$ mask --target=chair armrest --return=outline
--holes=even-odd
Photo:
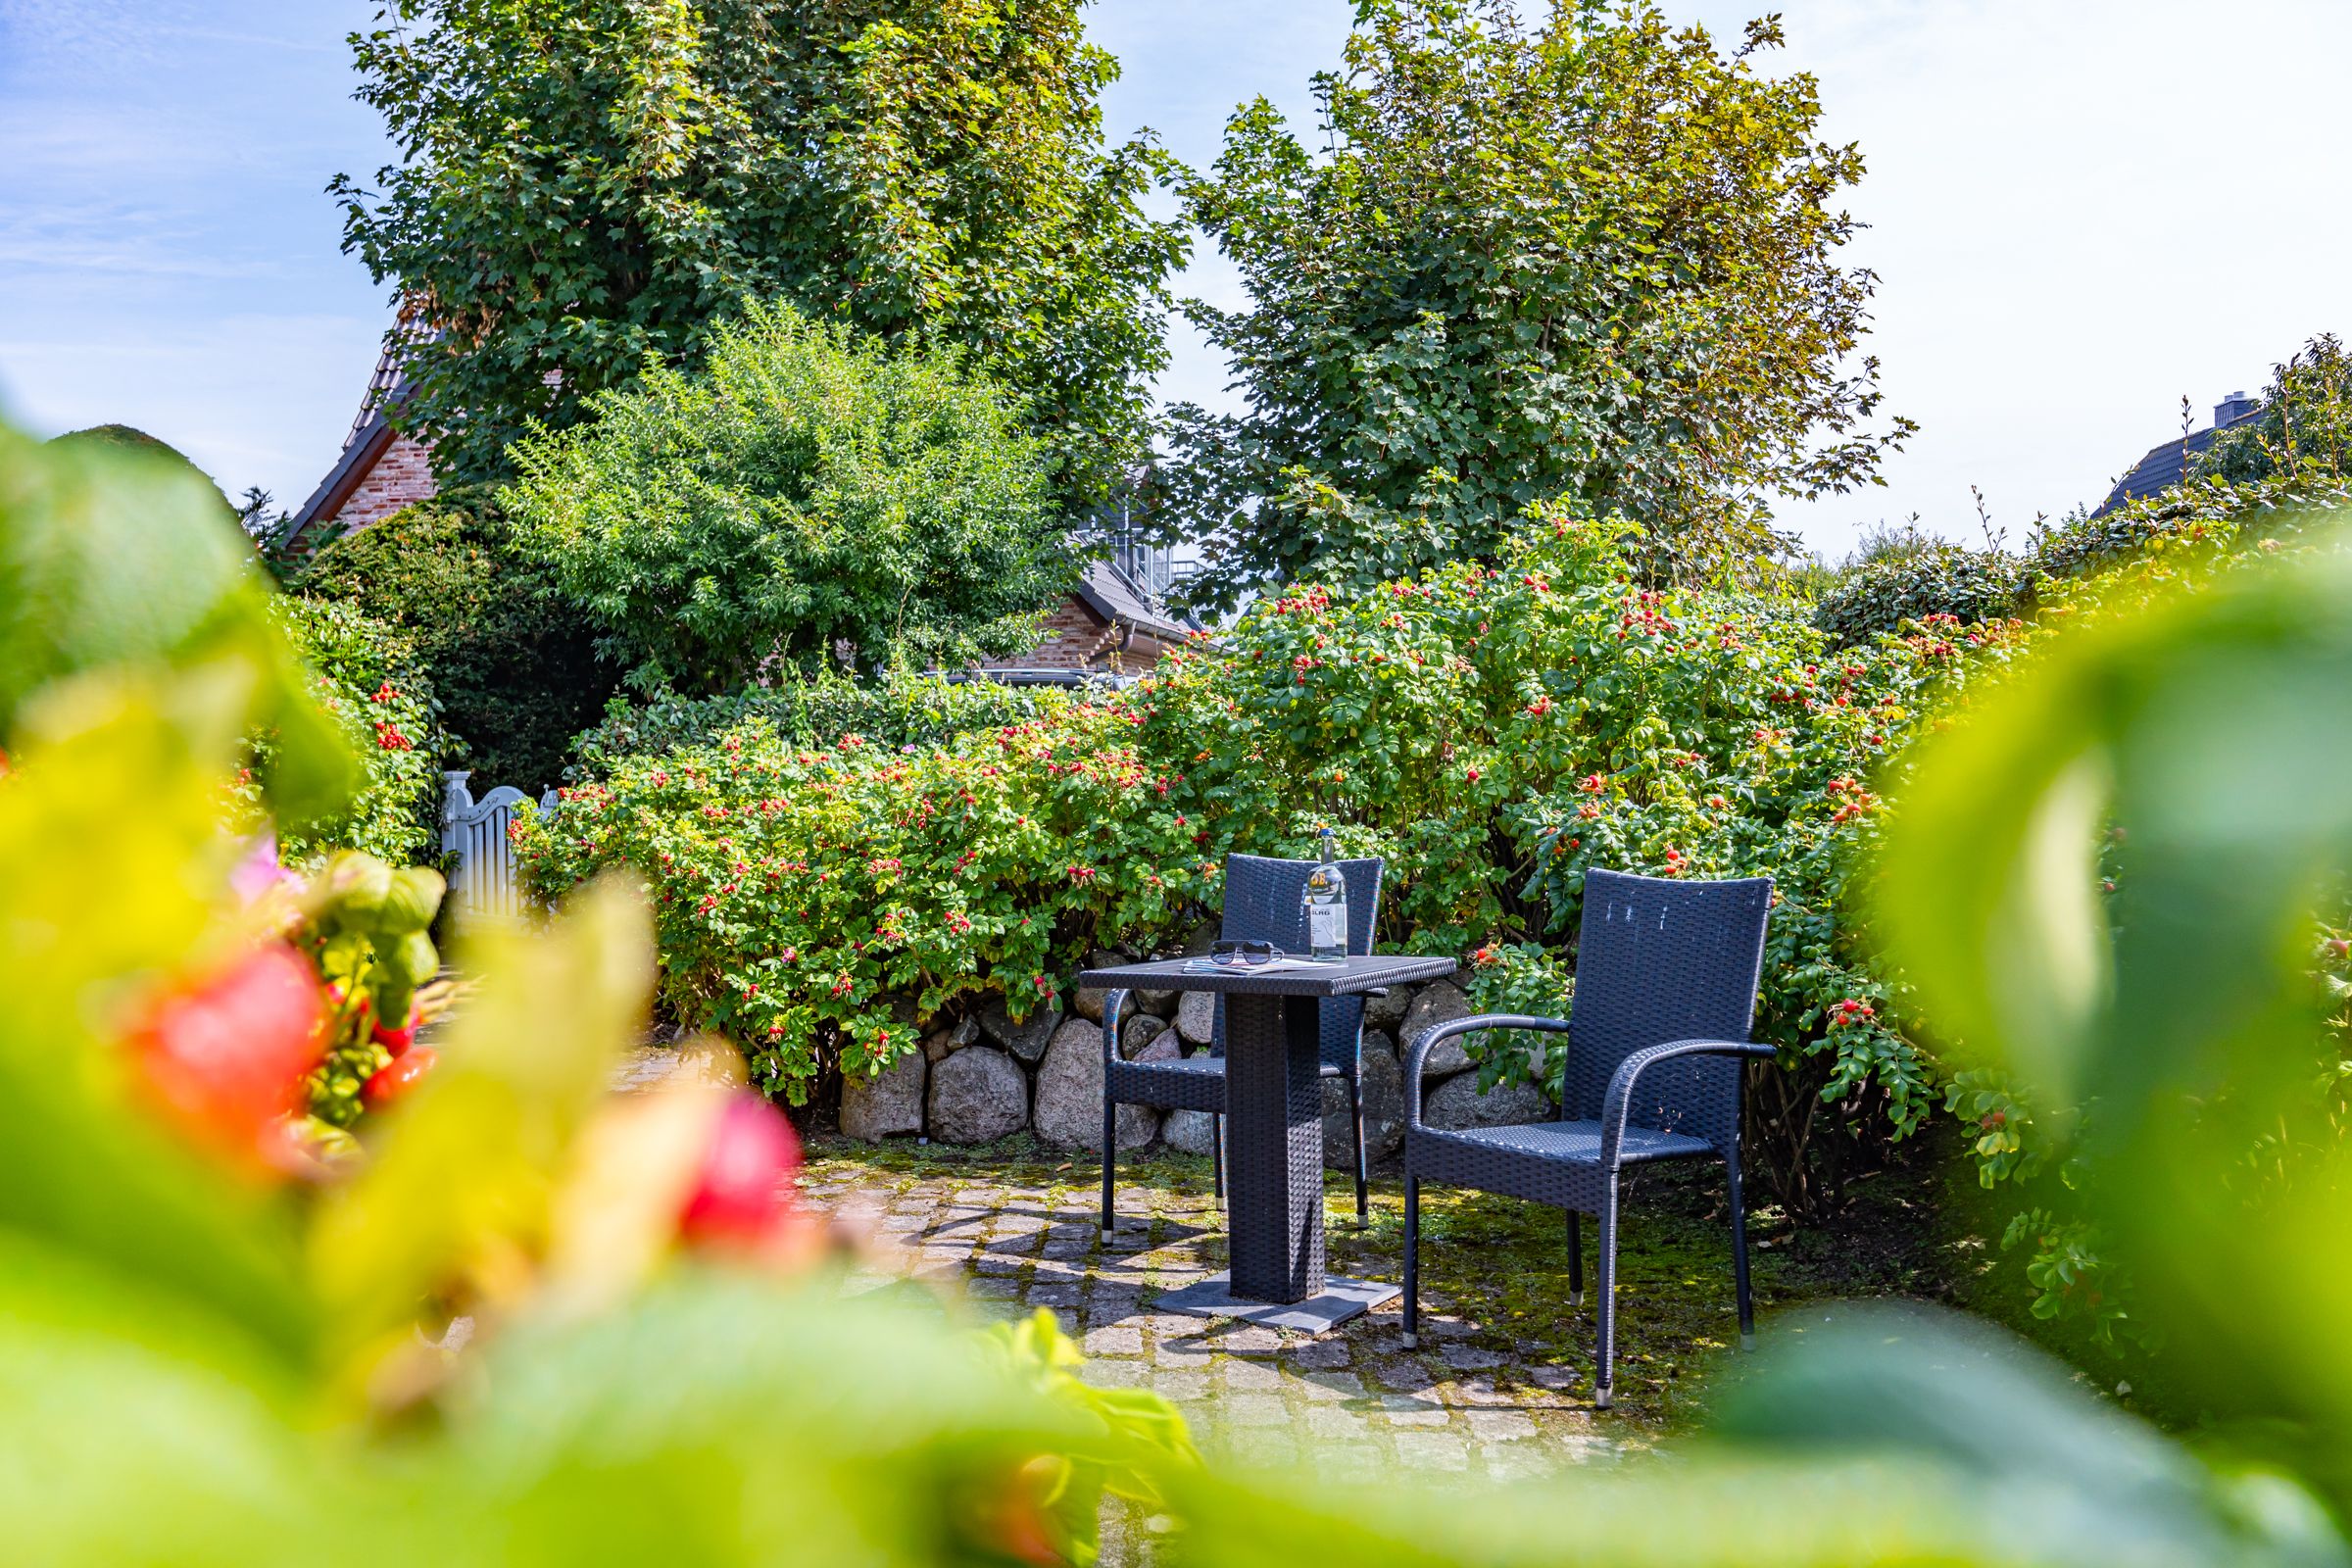
[[[1693,1055],[1716,1055],[1769,1059],[1778,1057],[1776,1047],[1751,1043],[1688,1038],[1637,1051],[1620,1062],[1605,1093],[1601,1117],[1601,1161],[1603,1168],[1613,1171],[1619,1168],[1619,1155],[1634,1088],[1642,1071],[1661,1062]]]
[[[1520,1029],[1562,1033],[1570,1027],[1568,1020],[1528,1015],[1474,1015],[1435,1025],[1414,1040],[1409,1049],[1404,1082],[1407,1127],[1420,1125],[1423,1070],[1427,1054],[1439,1042],[1487,1029]]]
[[[1103,1061],[1106,1069],[1117,1058],[1119,1014],[1123,1009],[1130,994],[1126,989],[1113,989],[1104,996],[1102,1022],[1101,1028],[1103,1044]]]

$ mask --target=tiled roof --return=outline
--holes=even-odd
[[[1076,593],[1103,620],[1128,625],[1165,641],[1180,641],[1202,629],[1198,621],[1173,613],[1110,564],[1100,560],[1089,563]]]
[[[2210,447],[2216,433],[2255,417],[2260,412],[2260,403],[2248,404],[2224,422],[2161,444],[2153,448],[2120,479],[2092,515],[2101,515],[2130,501],[2145,498],[2180,485],[2186,477],[2190,460]]]

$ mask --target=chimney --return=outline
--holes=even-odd
[[[2242,389],[2231,393],[2214,408],[2214,428],[2224,429],[2256,412],[2261,406],[2259,400],[2249,397]]]

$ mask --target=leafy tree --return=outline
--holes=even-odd
[[[411,509],[332,541],[308,562],[296,585],[305,595],[346,601],[400,629],[428,672],[440,702],[442,726],[461,746],[453,764],[477,771],[476,787],[509,783],[535,794],[561,780],[569,740],[594,723],[618,683],[619,670],[596,657],[597,626],[562,591],[548,565],[513,551],[508,529],[485,498],[460,495]]]
[[[2192,465],[2192,477],[2218,477],[2235,484],[2264,479],[2282,473],[2312,479],[2343,480],[2352,462],[2352,363],[2340,338],[2323,333],[2276,368],[2258,414],[2219,434]]]
[[[1139,197],[1173,167],[1147,134],[1106,150],[1097,101],[1117,64],[1085,40],[1072,0],[387,0],[381,27],[352,38],[365,101],[382,113],[402,156],[367,188],[347,174],[330,184],[346,210],[345,247],[417,305],[432,328],[410,348],[411,396],[396,417],[432,440],[444,479],[505,478],[505,449],[534,418],[560,428],[580,417],[596,393],[634,382],[650,354],[690,366],[710,347],[713,323],[746,295],[785,298],[810,314],[894,337],[926,326],[1018,390],[1067,465],[1061,492],[1081,505],[1145,445],[1146,380],[1164,363],[1165,281],[1188,248],[1180,226],[1147,219]]]
[[[1855,224],[1831,203],[1862,173],[1860,153],[1815,140],[1819,102],[1812,77],[1760,75],[1746,57],[1782,40],[1777,20],[1756,23],[1728,61],[1701,29],[1671,30],[1651,1],[1562,3],[1541,24],[1522,21],[1510,0],[1366,0],[1341,71],[1316,77],[1329,150],[1310,150],[1263,98],[1239,110],[1212,172],[1187,184],[1188,210],[1239,268],[1253,302],[1238,313],[1188,301],[1187,314],[1228,357],[1250,411],[1221,416],[1188,405],[1173,411],[1172,514],[1218,533],[1199,593],[1218,604],[1270,580],[1395,578],[1447,558],[1492,556],[1526,504],[1562,497],[1637,518],[1672,564],[1725,564],[1769,550],[1768,497],[1838,491],[1873,479],[1878,457],[1913,428],[1898,418],[1881,435],[1860,428],[1878,407],[1875,360],[1852,365],[1875,279],[1837,259]]]
[[[590,402],[591,422],[526,438],[513,450],[521,478],[500,494],[524,547],[548,561],[563,591],[602,624],[607,652],[632,666],[631,682],[651,691],[665,681],[690,694],[728,691],[776,659],[814,671],[845,650],[866,667],[889,661],[965,662],[978,655],[1011,653],[1036,638],[1039,610],[1075,579],[1053,502],[1045,444],[1022,429],[1015,401],[968,369],[958,349],[917,341],[896,346],[776,307],[753,305],[742,322],[720,325],[702,374],[656,367],[634,390],[604,392]]]

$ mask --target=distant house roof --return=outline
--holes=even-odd
[[[2187,476],[2190,460],[2207,449],[2218,433],[2253,417],[2261,412],[2261,402],[2238,390],[2214,407],[2214,425],[2155,446],[2120,479],[2092,515],[2101,515],[2130,501],[2145,498],[2180,485]]]
[[[1179,642],[1203,629],[1196,619],[1175,614],[1108,561],[1091,561],[1075,592],[1082,602],[1107,622],[1125,625],[1169,642]]]

